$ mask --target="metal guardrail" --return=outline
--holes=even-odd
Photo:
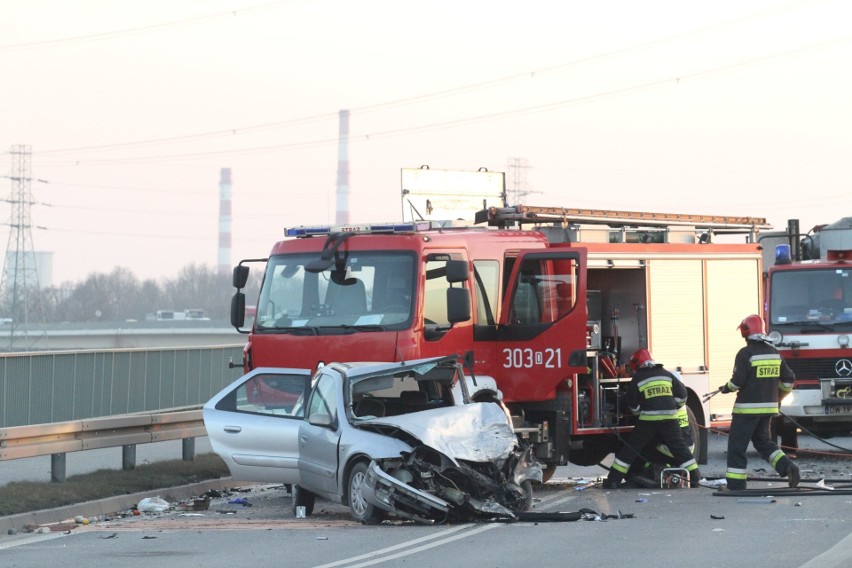
[[[123,415],[35,425],[0,428],[0,461],[51,455],[51,480],[57,482],[65,481],[65,455],[70,452],[123,446],[123,469],[128,470],[135,468],[135,446],[139,444],[182,439],[183,443],[183,460],[192,460],[194,452],[194,438],[207,435],[201,409],[160,413]]]

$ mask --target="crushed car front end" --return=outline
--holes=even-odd
[[[501,408],[493,403],[474,403],[448,410],[431,420],[421,412],[418,427],[432,444],[421,443],[398,458],[373,460],[368,470],[366,483],[362,487],[362,495],[366,501],[399,517],[425,524],[488,519],[515,520],[518,513],[529,509],[532,497],[531,482],[542,480],[542,471],[530,448],[524,449],[519,446]],[[400,425],[410,431],[416,428],[410,424]],[[448,428],[453,421],[456,428]]]

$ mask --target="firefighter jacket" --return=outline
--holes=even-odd
[[[791,392],[794,379],[794,374],[775,348],[765,341],[749,339],[746,345],[736,355],[732,378],[722,387],[722,392],[738,392],[732,413],[758,415],[777,415],[779,408],[779,391],[786,393]]]
[[[666,370],[659,364],[640,368],[634,375],[627,389],[627,403],[630,411],[639,415],[639,420],[677,420],[679,409],[685,404],[687,393],[683,384],[673,374]]]

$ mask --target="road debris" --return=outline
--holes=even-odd
[[[183,501],[175,505],[175,510],[182,511],[200,511],[209,509],[210,497],[208,496],[203,496],[194,498],[188,501]]]
[[[157,497],[142,499],[137,505],[136,509],[141,512],[153,512],[160,513],[168,511],[171,505],[166,501],[157,496]]]
[[[764,497],[743,497],[737,498],[737,503],[752,504],[758,504],[775,503],[777,502],[775,498],[771,496]]]

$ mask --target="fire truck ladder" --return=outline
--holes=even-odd
[[[678,226],[707,230],[717,233],[751,233],[753,237],[762,229],[771,229],[765,218],[687,214],[657,213],[629,211],[585,209],[518,205],[510,207],[493,207],[477,212],[476,223],[486,222],[490,225],[504,228],[514,223],[561,223],[563,227],[572,224],[604,224],[615,228],[630,227],[649,227],[660,228]]]

